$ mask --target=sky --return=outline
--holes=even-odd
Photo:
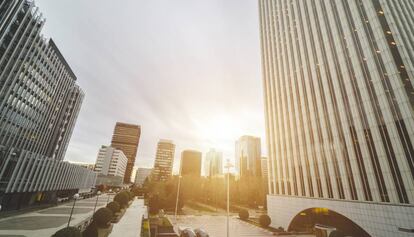
[[[259,23],[257,1],[251,0],[124,0],[120,1],[108,0],[36,0],[36,4],[47,20],[43,32],[44,36],[53,39],[77,76],[77,80],[86,95],[64,160],[94,163],[99,149],[101,145],[109,145],[114,127],[117,121],[139,124],[142,130],[135,166],[153,167],[158,139],[172,139],[176,145],[175,164],[174,168],[177,172],[181,151],[185,149],[196,149],[202,151],[204,155],[210,147],[222,151],[225,159],[234,160],[235,141],[242,135],[251,135],[262,137],[262,152],[266,155],[265,140],[263,94],[261,72]]]

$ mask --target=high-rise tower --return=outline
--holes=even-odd
[[[157,181],[165,181],[169,179],[171,177],[174,160],[175,148],[175,144],[170,140],[161,139],[157,144],[157,148],[153,171],[152,170],[151,178],[152,178]]]
[[[0,2],[0,200],[3,210],[16,209],[37,203],[53,202],[60,195],[70,195],[84,190],[88,190],[95,185],[96,174],[91,171],[76,165],[62,162],[85,94],[76,83],[77,78],[52,39],[46,40],[41,34],[41,30],[45,21],[32,1],[24,0],[9,0]]]
[[[131,178],[132,172],[135,162],[139,141],[141,133],[141,127],[138,125],[117,122],[114,130],[112,139],[111,146],[122,151],[128,159],[124,177],[124,183],[131,183]]]
[[[264,91],[269,159],[269,175],[272,179],[268,205],[269,213],[273,220],[271,225],[294,229],[302,228],[301,223],[318,220],[320,224],[334,226],[352,236],[404,236],[403,231],[413,231],[414,225],[403,220],[413,219],[414,213],[414,47],[413,15],[414,2],[410,0],[391,1],[375,0],[316,0],[312,1],[294,0],[259,0]]]

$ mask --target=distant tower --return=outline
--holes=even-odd
[[[235,152],[236,168],[239,177],[254,176],[261,176],[262,171],[261,168],[261,145],[260,138],[251,136],[242,136],[236,142]]]
[[[213,177],[214,176],[222,175],[223,173],[222,152],[219,152],[213,149],[210,149],[206,154],[204,165],[205,171],[205,176]]]
[[[141,127],[138,125],[117,122],[114,131],[112,139],[111,146],[117,149],[122,150],[125,155],[128,159],[128,161],[124,177],[124,183],[131,183],[131,176],[134,165],[138,147],[141,131]]]
[[[181,175],[188,175],[201,176],[201,161],[202,153],[198,151],[194,150],[183,150],[181,156],[181,166],[180,171],[181,169]]]
[[[165,181],[169,179],[171,177],[174,159],[175,149],[175,144],[170,140],[161,139],[158,143],[157,146],[156,156],[154,164],[153,172],[152,173],[151,178],[157,181]]]

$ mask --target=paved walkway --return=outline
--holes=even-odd
[[[200,228],[208,232],[210,237],[221,237],[226,236],[226,216],[210,216],[206,215],[202,216],[178,216],[176,224],[174,220],[174,215],[169,217],[178,229],[178,226],[183,227]],[[245,222],[235,217],[230,217],[230,237],[270,237],[274,234],[271,232],[256,226]],[[313,235],[301,235],[301,237],[313,237]],[[295,235],[292,235],[288,237],[295,237]]]
[[[32,237],[45,237],[50,236],[60,229],[66,226],[68,221],[73,202],[69,202],[53,207],[26,213],[1,219],[0,220],[0,237],[7,236]],[[78,200],[75,206],[74,213],[71,220],[71,226],[77,225],[88,219],[92,216],[94,206],[96,201],[96,197],[92,197],[94,198]],[[104,194],[99,197],[96,210],[107,205],[108,195]],[[109,195],[109,201],[111,201],[113,196]]]
[[[112,231],[110,235],[112,237],[139,237],[141,232],[142,217],[146,211],[146,207],[144,205],[144,199],[134,199],[134,200],[130,207],[126,211],[124,215],[119,222],[115,224]]]

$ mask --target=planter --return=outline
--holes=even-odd
[[[109,227],[105,228],[97,228],[98,236],[99,237],[108,237],[111,232],[112,232],[113,226],[114,225],[110,224]]]
[[[125,213],[126,209],[121,209],[120,211],[115,213],[113,219],[112,218],[111,223],[118,223],[121,218],[122,218]]]

